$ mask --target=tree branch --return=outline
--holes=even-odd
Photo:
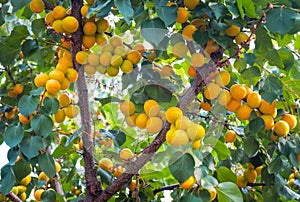
[[[167,190],[172,190],[179,187],[181,185],[179,184],[172,184],[174,185],[170,185],[163,187],[153,190],[153,193],[154,195],[158,193],[159,192]]]
[[[16,202],[22,202],[22,200],[16,195],[12,192],[10,192],[5,196],[8,197],[11,201]]]
[[[44,4],[46,9],[53,10],[55,6],[47,1],[45,0],[43,0]]]
[[[4,67],[4,69],[7,73],[7,74],[13,83],[15,86],[16,84],[16,83],[13,77],[9,68],[10,67]]]
[[[82,17],[80,11],[83,4],[83,0],[72,0],[72,14],[78,21],[80,26],[76,32],[72,34],[72,42],[71,50],[73,62],[75,68],[78,72],[78,78],[76,82],[76,86],[78,91],[78,105],[80,109],[81,122],[83,129],[82,135],[83,147],[83,153],[85,173],[86,185],[86,197],[84,201],[94,201],[94,198],[101,193],[101,183],[97,180],[97,176],[96,171],[94,160],[94,156],[93,152],[94,148],[92,133],[92,124],[91,115],[89,101],[88,91],[86,83],[84,69],[81,65],[76,62],[75,57],[77,52],[81,51],[82,43],[83,32],[82,27]]]

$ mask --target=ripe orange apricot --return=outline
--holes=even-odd
[[[89,48],[93,47],[96,41],[96,39],[94,35],[84,35],[82,39],[82,43],[85,48]]]
[[[136,126],[135,122],[136,122],[137,115],[135,114],[128,116],[125,117],[126,124],[130,127],[135,127]]]
[[[128,52],[126,56],[126,59],[129,60],[134,64],[136,64],[141,60],[142,56],[139,51],[135,50],[132,50]]]
[[[95,22],[86,22],[83,27],[83,31],[85,35],[93,35],[95,34],[97,30],[97,26]]]
[[[262,98],[261,100],[261,97],[258,92],[252,92],[248,94],[247,99],[247,104],[252,108],[258,108],[260,106]]]
[[[133,68],[133,63],[129,60],[124,60],[120,67],[120,68],[124,73],[128,74],[132,72]]]
[[[61,93],[58,99],[59,102],[62,107],[64,107],[68,106],[71,102],[70,98],[69,97],[66,93],[62,93],[62,95]]]
[[[69,118],[75,118],[78,114],[78,107],[74,105],[70,105],[65,108],[64,109],[65,115]]]
[[[37,189],[34,193],[34,197],[37,201],[41,201],[41,197],[42,193],[46,190],[42,189]]]
[[[80,64],[87,64],[88,61],[87,60],[88,54],[89,56],[88,52],[84,51],[81,51],[77,52],[75,59],[76,59],[76,61]]]
[[[205,134],[205,130],[203,126],[195,123],[191,122],[188,127],[186,131],[189,139],[192,141],[196,141],[201,139],[203,138]]]
[[[61,86],[60,82],[54,79],[51,79],[47,81],[46,84],[46,88],[47,92],[49,92],[51,94],[55,94],[60,90]]]
[[[185,145],[189,142],[189,138],[187,133],[185,132],[187,131],[181,130],[175,130],[175,132],[174,130],[172,134],[171,132],[170,145],[178,147],[179,146]]]
[[[246,169],[244,172],[244,176],[247,182],[254,183],[256,181],[257,175],[256,171],[253,169]]]
[[[52,79],[59,81],[60,83],[64,80],[65,76],[65,74],[61,71],[54,69],[56,70],[52,70],[49,74],[49,78]]]
[[[188,41],[192,41],[193,40],[193,36],[194,32],[198,29],[193,25],[187,25],[187,26],[183,28],[182,35],[184,39]]]
[[[19,84],[16,84],[13,89],[14,93],[17,95],[21,94],[23,91],[23,87],[24,89],[23,85]]]
[[[230,93],[232,97],[233,98],[237,100],[241,100],[246,97],[247,92],[245,87],[239,84],[235,84],[231,86],[230,89]]]
[[[61,169],[61,166],[59,162],[55,161],[55,167],[56,173],[59,173]]]
[[[259,107],[259,111],[263,113],[263,114],[267,114],[269,115],[273,114],[276,109],[276,101],[274,100],[271,104],[268,102],[264,100],[262,100],[260,105]]]
[[[65,113],[63,109],[58,109],[56,113],[54,115],[54,119],[56,123],[62,123],[65,119]]]
[[[137,186],[137,184],[136,180],[132,180],[129,186],[128,185],[129,190],[133,192],[134,191],[136,186]]]
[[[230,92],[225,89],[222,89],[219,95],[218,96],[218,103],[221,105],[225,106],[229,104],[231,100],[231,97]]]
[[[184,116],[181,116],[183,117],[177,119],[175,122],[175,127],[176,129],[187,130],[191,123],[191,122],[188,117]]]
[[[119,155],[121,159],[126,161],[127,160],[132,159],[134,156],[133,152],[128,148],[125,148],[121,150],[119,154]]]
[[[75,69],[71,68],[68,68],[66,74],[65,75],[67,79],[71,82],[75,82],[76,81],[78,77],[78,73]]]
[[[134,45],[132,49],[135,50],[139,51],[143,56],[145,49],[145,48],[143,44],[142,43],[138,43]]]
[[[280,119],[287,122],[291,131],[293,129],[295,128],[297,124],[297,120],[296,116],[295,116],[291,114],[284,114],[282,118]]]
[[[238,175],[237,178],[237,184],[239,188],[241,188],[246,187],[247,183],[246,179],[245,179],[244,175]]]
[[[101,46],[105,46],[103,45],[107,44],[108,39],[107,38],[105,34],[103,33],[97,33],[96,36],[96,41],[97,45]]]
[[[149,117],[149,119],[147,121],[146,125],[146,129],[149,134],[155,134],[161,131],[161,130],[163,126],[163,122],[161,118],[157,117]]]
[[[57,5],[59,6],[55,6],[55,7],[52,12],[53,12],[53,17],[56,19],[61,19],[65,17],[66,15],[66,10],[63,6]]]
[[[43,1],[41,0],[32,0],[30,3],[30,8],[32,12],[36,13],[40,13],[44,10],[44,6],[45,6]]]
[[[89,7],[88,5],[84,5],[82,6],[80,11],[82,16],[85,17],[87,16]]]
[[[237,110],[237,117],[241,120],[250,120],[251,112],[252,112],[252,108],[250,107],[246,104],[242,106]]]
[[[272,116],[270,115],[261,115],[260,118],[262,118],[264,122],[265,128],[265,130],[269,130],[273,129],[274,125],[274,120]]]
[[[196,68],[191,65],[188,69],[188,75],[192,78],[196,78],[197,73]]]
[[[113,166],[113,162],[108,158],[104,158],[100,159],[98,163],[99,167],[107,171],[111,171],[111,170]]]
[[[210,103],[206,102],[201,102],[200,106],[203,110],[207,111],[211,111],[212,109],[212,107]]]
[[[228,102],[230,103],[226,105],[226,109],[232,112],[234,112],[238,110],[241,105],[242,107],[242,102],[241,100],[237,100],[232,98],[230,102]]]
[[[145,129],[147,124],[147,122],[149,118],[145,113],[142,113],[138,115],[136,119],[136,126],[141,129]]]
[[[62,25],[63,29],[69,33],[73,33],[77,31],[79,24],[76,18],[72,16],[69,16],[65,17],[62,21]]]
[[[181,7],[179,7],[177,11],[177,15],[176,22],[181,23],[185,23],[187,21],[189,13],[188,12],[185,8]]]
[[[234,130],[227,130],[227,132],[225,134],[225,141],[229,143],[235,142],[237,134],[236,133]]]

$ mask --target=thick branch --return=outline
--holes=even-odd
[[[10,192],[6,195],[11,201],[16,202],[22,202],[22,200],[16,195],[12,192]]]
[[[85,172],[86,185],[87,187],[86,192],[86,196],[85,201],[94,201],[94,197],[96,197],[101,191],[101,185],[97,178],[94,160],[94,156],[93,152],[94,148],[92,134],[92,122],[89,101],[88,91],[85,78],[84,69],[81,65],[76,62],[75,57],[77,52],[81,51],[83,34],[82,27],[82,17],[80,12],[83,2],[82,0],[72,0],[72,15],[78,20],[79,24],[79,28],[72,36],[72,42],[71,51],[75,68],[78,72],[78,78],[76,84],[78,92],[78,104],[80,109],[81,123],[83,130],[82,134],[83,148],[83,152]]]

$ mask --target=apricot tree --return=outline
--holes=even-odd
[[[246,0],[220,1],[180,0],[176,1],[98,0],[57,1],[49,0],[1,0],[0,93],[0,140],[11,148],[7,152],[8,163],[1,168],[0,201],[153,201],[166,197],[175,201],[299,201],[299,164],[300,158],[299,93],[300,75],[299,60],[300,38],[300,5],[297,0],[285,1],[254,1]]]

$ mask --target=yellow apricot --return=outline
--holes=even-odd
[[[122,46],[123,45],[123,41],[122,38],[116,35],[115,35],[111,37],[109,41],[111,46],[113,46],[115,48],[119,46]]]
[[[111,59],[112,55],[110,52],[103,52],[100,56],[100,57],[99,61],[100,59],[100,64],[104,66],[109,66],[110,64]]]
[[[200,148],[201,146],[201,141],[199,140],[197,141],[193,141],[192,144],[192,149],[194,149],[195,150]]]
[[[125,148],[121,150],[119,154],[119,155],[121,159],[126,161],[127,160],[132,159],[134,156],[133,152],[128,148]]]
[[[268,115],[261,115],[260,118],[262,118],[264,122],[265,128],[265,130],[269,130],[273,128],[274,126],[274,120],[272,116]]]
[[[236,133],[234,130],[227,130],[225,134],[225,138],[224,136],[226,142],[230,143],[235,142],[237,134]]]
[[[82,6],[80,11],[82,16],[85,17],[87,16],[89,7],[88,5],[84,5]]]
[[[120,110],[125,116],[129,116],[134,114],[135,110],[135,106],[133,102],[129,101],[125,101],[121,103],[120,106]]]
[[[277,122],[274,125],[274,133],[275,131],[276,135],[281,136],[286,136],[289,132],[290,128],[289,130],[289,126],[287,122],[283,120],[281,120]]]
[[[45,23],[50,26],[52,26],[54,21],[55,21],[55,18],[53,16],[53,12],[52,11],[48,13],[47,14],[45,17]]]
[[[81,51],[77,52],[75,59],[76,59],[76,61],[80,64],[87,64],[88,62],[88,60],[87,59],[89,54],[87,53],[89,52],[84,51]]]
[[[189,142],[189,138],[187,134],[184,130],[176,130],[171,134],[170,145],[174,146],[178,146],[185,145]]]
[[[222,89],[219,95],[218,96],[218,103],[221,105],[225,106],[229,104],[231,100],[231,97],[230,92],[225,89]]]
[[[64,80],[65,76],[65,74],[61,71],[54,69],[56,70],[52,70],[49,74],[49,78],[52,79],[59,81],[60,83]]]
[[[250,120],[251,112],[252,112],[252,108],[250,107],[246,104],[242,106],[237,110],[237,117],[241,120]]]
[[[97,30],[97,26],[95,22],[86,22],[83,27],[83,31],[85,35],[93,35],[95,34]]]
[[[41,172],[38,176],[38,180],[43,181],[48,181],[49,179],[49,177],[43,172]]]
[[[114,167],[113,175],[114,177],[118,177],[124,173],[126,169],[124,167],[120,166],[119,166],[115,168]]]
[[[237,36],[240,32],[240,27],[235,25],[231,25],[230,27],[225,30],[225,33],[229,36]]]
[[[237,44],[241,44],[241,43],[246,41],[248,39],[248,35],[246,33],[242,32],[241,32],[237,34],[235,38],[235,40]]]
[[[181,7],[179,7],[177,11],[177,15],[176,22],[181,23],[185,23],[187,21],[189,13],[188,12],[185,8]]]
[[[41,197],[42,193],[46,190],[42,189],[37,189],[34,193],[34,197],[37,201],[41,201]]]
[[[97,33],[96,36],[96,41],[97,45],[101,46],[105,46],[103,45],[107,44],[107,38],[105,34],[103,33]]]
[[[175,124],[176,120],[182,117],[183,115],[183,113],[181,109],[177,107],[171,107],[167,109],[166,114],[166,120],[171,124]]]
[[[63,33],[65,30],[63,28],[62,24],[62,20],[60,19],[56,19],[53,23],[52,28],[53,28],[55,32],[59,33]]]
[[[41,0],[32,0],[30,3],[30,10],[35,13],[41,13],[44,9],[45,6],[43,1]]]
[[[191,64],[195,67],[202,67],[205,63],[205,59],[203,54],[199,53],[193,53],[191,57]]]
[[[262,100],[260,105],[259,107],[259,111],[263,113],[264,114],[270,115],[273,114],[276,109],[276,101],[274,100],[271,104],[268,102],[264,100]]]
[[[190,10],[194,10],[196,7],[200,2],[200,0],[184,0],[184,5]]]
[[[188,50],[188,49],[187,45],[183,42],[178,42],[180,43],[176,43],[172,48],[172,54],[176,57],[183,57],[187,54]]]
[[[215,188],[213,187],[208,189],[207,189],[210,194],[210,201],[212,201],[216,198],[217,194],[217,192]]]
[[[78,107],[74,105],[71,105],[67,106],[65,109],[64,107],[64,112],[67,117],[70,118],[75,118],[78,114]]]
[[[99,33],[103,33],[107,30],[109,26],[109,22],[105,19],[102,18],[100,19],[96,22],[97,28],[97,32]]]
[[[177,119],[175,122],[175,127],[178,131],[178,129],[184,130],[187,130],[191,123],[191,122],[188,117],[184,116],[181,116],[183,117]]]
[[[119,72],[119,68],[113,66],[109,66],[106,70],[107,74],[112,77],[113,77],[117,76]]]
[[[232,98],[230,102],[228,102],[230,103],[226,105],[226,109],[232,112],[234,112],[238,110],[242,105],[242,101],[241,100],[237,100]]]
[[[205,134],[205,130],[203,126],[195,123],[191,122],[189,126],[186,131],[188,136],[191,141],[194,141],[199,140],[203,138]]]
[[[261,100],[261,97],[258,92],[252,92],[248,94],[247,99],[247,104],[252,108],[258,108],[260,106],[262,98]]]
[[[82,43],[85,48],[89,48],[93,47],[96,41],[96,39],[94,35],[83,35],[82,42]]]
[[[124,73],[128,74],[132,72],[133,68],[133,63],[129,60],[124,60],[120,67],[120,68]]]
[[[100,57],[99,54],[94,53],[90,53],[89,55],[88,53],[87,61],[88,59],[88,64],[95,66],[99,65],[100,61]]]
[[[76,18],[72,16],[69,16],[65,17],[62,21],[62,25],[63,29],[69,33],[73,33],[76,32],[79,26],[79,24]]]
[[[132,50],[128,52],[126,56],[126,59],[129,60],[134,64],[136,64],[141,60],[142,56],[140,52],[136,50]]]
[[[47,92],[51,93],[49,94],[54,94],[58,92],[60,90],[61,86],[60,82],[54,79],[51,79],[47,81],[46,84],[46,88]]]
[[[144,50],[145,52],[145,48],[144,45],[142,43],[138,43],[134,45],[132,49],[132,50],[136,50],[139,51],[143,56]]]
[[[21,185],[27,186],[31,181],[31,179],[32,179],[30,175],[28,175],[22,179],[19,183]]]
[[[55,167],[56,173],[59,173],[61,169],[61,167],[60,162],[59,164],[56,160],[55,163]]]
[[[144,103],[143,107],[145,112],[147,116],[151,117],[158,116],[160,112],[160,107],[158,103],[154,100],[148,100]]]
[[[107,171],[111,171],[111,170],[113,166],[113,162],[108,158],[104,158],[100,159],[98,163],[99,167]]]
[[[245,175],[238,175],[237,178],[237,184],[239,188],[241,188],[246,187],[247,183],[247,181],[244,176]]]
[[[221,90],[220,86],[214,83],[210,83],[205,87],[204,91],[204,95],[207,99],[212,100],[218,97],[218,96],[221,91]]]
[[[138,115],[136,119],[136,126],[141,129],[145,129],[146,127],[147,122],[149,118],[145,113],[142,113]]]
[[[210,103],[206,102],[201,102],[200,106],[201,108],[202,109],[206,111],[211,111],[212,109],[212,107]]]
[[[111,63],[110,61],[111,65],[111,66],[118,67],[121,65],[122,65],[123,61],[123,58],[119,55],[113,55],[111,58]]]
[[[13,88],[14,93],[17,95],[21,94],[23,91],[23,85],[19,84],[16,84]]]
[[[291,114],[284,114],[282,118],[280,119],[287,122],[291,131],[293,129],[295,128],[297,124],[297,120],[296,116],[295,116]]]
[[[231,86],[230,89],[230,93],[232,97],[233,98],[237,100],[241,100],[246,97],[247,92],[245,87],[239,84],[235,84]]]
[[[66,74],[65,75],[67,79],[71,82],[75,82],[76,81],[78,77],[78,73],[75,69],[71,68],[68,68]]]
[[[181,188],[185,189],[189,189],[195,184],[196,180],[195,176],[193,175],[191,176],[185,181],[181,184],[180,185]]]
[[[187,26],[183,28],[182,35],[184,39],[188,41],[192,41],[193,39],[193,35],[196,30],[197,30],[195,26],[193,25],[187,25]]]
[[[147,121],[146,125],[146,129],[149,134],[155,134],[161,131],[161,130],[163,126],[163,120],[162,122],[161,118],[157,117],[149,117],[149,119]]]
[[[216,83],[221,86],[225,86],[229,84],[230,80],[230,73],[224,70],[222,71],[220,71],[215,77],[215,79],[214,77]]]
[[[61,19],[65,17],[66,15],[66,10],[63,6],[57,5],[59,6],[55,6],[55,7],[52,12],[53,12],[53,17],[56,19]]]
[[[56,113],[54,115],[54,119],[56,123],[62,123],[65,119],[65,113],[63,109],[58,109]]]
[[[247,182],[254,183],[256,181],[257,175],[256,171],[253,169],[246,169],[244,172],[244,176]]]
[[[135,114],[128,116],[125,117],[126,124],[130,127],[135,127],[136,126],[135,122],[136,122],[137,115]]]

